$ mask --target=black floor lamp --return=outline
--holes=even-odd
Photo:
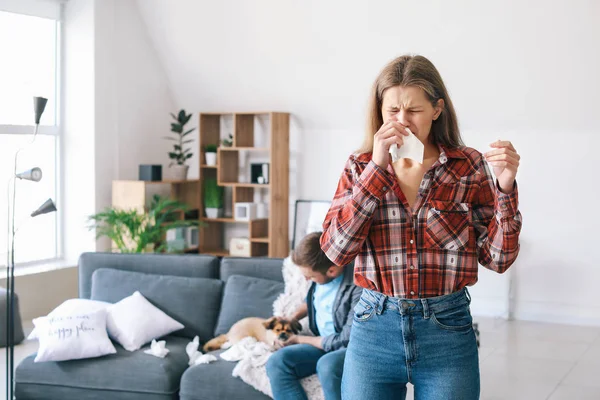
[[[19,153],[27,147],[23,147],[15,153],[14,170],[9,183],[13,182],[12,191],[12,208],[9,196],[8,213],[8,221],[10,242],[8,243],[7,260],[7,277],[6,341],[7,345],[6,358],[6,399],[14,399],[14,326],[15,312],[14,305],[15,291],[14,274],[15,262],[14,251],[15,237],[17,230],[15,226],[15,205],[17,180],[26,180],[34,182],[39,182],[42,177],[42,170],[36,167],[21,173],[17,173],[17,163]],[[35,130],[32,141],[27,145],[31,145],[35,140],[39,127],[39,123],[47,102],[47,99],[40,97],[34,97]],[[36,210],[31,213],[29,217],[33,217],[55,211],[57,210],[54,203],[50,198]]]

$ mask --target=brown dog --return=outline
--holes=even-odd
[[[287,340],[292,336],[299,333],[302,328],[299,322],[295,320],[289,320],[278,317],[272,317],[266,320],[261,318],[251,318],[242,319],[233,325],[227,334],[224,334],[212,339],[205,344],[203,348],[205,353],[220,349],[227,341],[232,345],[249,336],[254,338],[258,341],[263,342],[272,347],[277,347],[277,341],[283,342]]]

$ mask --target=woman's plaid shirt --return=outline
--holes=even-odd
[[[403,298],[423,298],[450,294],[476,282],[478,274],[478,263],[499,273],[506,271],[516,259],[519,251],[519,236],[522,220],[518,207],[518,195],[516,183],[512,193],[504,194],[497,187],[482,154],[468,147],[450,148],[440,146],[441,156],[423,178],[412,215],[391,166],[384,170],[371,161],[371,154],[352,155],[347,162],[331,206],[324,221],[321,245],[327,256],[337,265],[345,265],[355,260],[355,283],[362,287],[378,291],[386,295]]]

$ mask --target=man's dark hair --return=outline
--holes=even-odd
[[[293,250],[291,257],[294,264],[304,267],[309,267],[314,271],[325,274],[330,267],[334,265],[330,259],[325,254],[320,245],[320,239],[322,235],[322,232],[313,232],[304,237],[298,245],[296,249]]]

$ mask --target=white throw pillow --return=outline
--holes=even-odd
[[[137,290],[134,294],[107,308],[107,327],[109,335],[128,351],[134,351],[139,349],[153,339],[157,339],[173,332],[184,328],[184,326],[153,305]]]
[[[39,317],[41,318],[61,316],[62,317],[83,314],[92,313],[99,310],[105,309],[112,303],[87,299],[73,298],[75,299],[68,299],[49,313],[46,317]],[[28,337],[29,340],[38,340],[38,329],[34,327],[34,328]]]
[[[65,316],[43,317],[33,320],[39,336],[39,349],[34,362],[61,361],[97,357],[116,353],[116,349],[108,337],[106,327],[106,320],[107,314],[106,310],[99,310],[92,313],[76,314]]]

